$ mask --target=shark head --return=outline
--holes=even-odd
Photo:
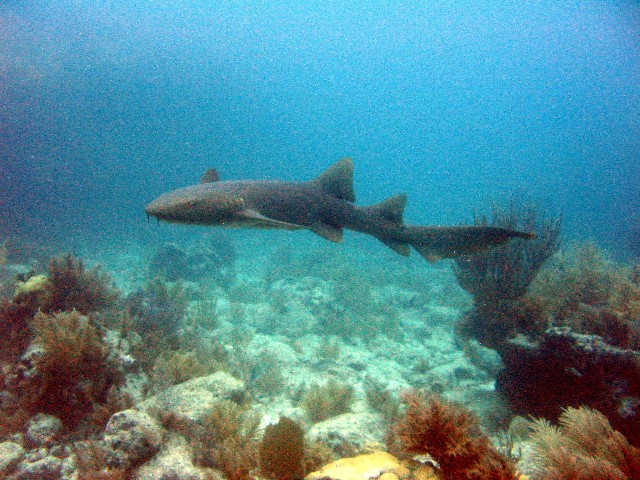
[[[202,225],[216,225],[223,226],[228,223],[233,223],[244,210],[244,201],[242,197],[223,192],[218,192],[208,184],[200,184],[168,192],[160,196],[145,207],[146,214],[166,222]]]

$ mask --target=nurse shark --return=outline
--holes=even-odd
[[[356,206],[353,185],[353,161],[346,158],[334,164],[313,180],[302,182],[289,182],[273,180],[234,180],[222,181],[214,169],[207,170],[198,184],[164,193],[144,208],[147,214],[165,222],[225,227],[299,230],[306,229],[332,242],[341,242],[344,228],[374,236],[400,255],[409,256],[411,247],[429,261],[433,261],[481,252],[494,245],[502,244],[514,238],[532,239],[535,234],[491,226],[425,226],[404,224],[403,215],[407,199],[406,194],[400,194],[370,206]]]

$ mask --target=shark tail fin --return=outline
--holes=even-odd
[[[355,195],[353,187],[353,161],[349,158],[344,158],[331,166],[312,182],[317,184],[324,192],[339,199],[351,202],[355,202]]]
[[[482,252],[493,246],[505,243],[515,238],[530,239],[535,238],[534,234],[496,227],[482,226],[454,226],[448,227],[406,226],[408,243],[426,259],[430,262],[434,262],[443,258],[452,258],[465,255],[469,255]]]

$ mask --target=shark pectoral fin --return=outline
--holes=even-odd
[[[320,236],[332,242],[337,243],[341,242],[343,238],[343,232],[342,228],[337,228],[328,224],[321,222],[316,222],[308,227],[311,231]]]
[[[243,217],[251,224],[250,226],[254,228],[263,228],[286,229],[293,230],[305,228],[304,226],[299,225],[286,222],[270,218],[263,215],[257,211],[252,209],[246,209],[246,208],[237,214]]]
[[[401,255],[406,257],[410,255],[410,246],[409,244],[391,240],[380,239],[382,242],[397,253]]]

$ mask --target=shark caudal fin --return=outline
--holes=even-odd
[[[535,238],[534,234],[496,227],[482,226],[454,226],[448,227],[406,226],[408,243],[426,259],[431,262],[446,258],[451,258],[464,255],[468,255],[482,252],[493,246],[505,243],[514,238],[530,239]]]
[[[376,216],[386,222],[392,223],[402,227],[404,223],[403,217],[405,208],[407,201],[407,196],[403,193],[394,196],[375,204],[364,208],[368,214]],[[386,245],[397,253],[406,257],[410,255],[410,245],[405,242],[376,235],[376,237]]]

